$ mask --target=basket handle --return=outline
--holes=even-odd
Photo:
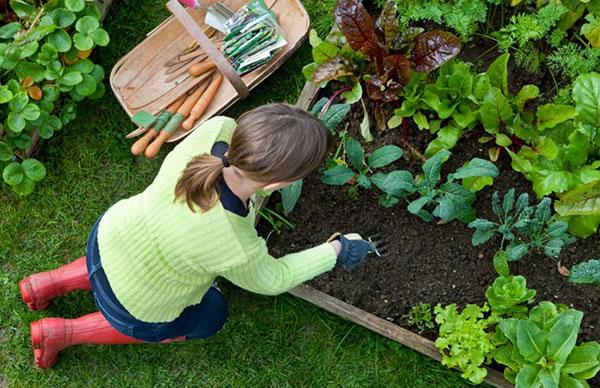
[[[185,9],[177,0],[169,0],[167,4],[168,8],[184,27],[193,38],[197,41],[199,45],[214,62],[219,71],[228,79],[237,92],[240,98],[242,99],[248,96],[249,92],[248,88],[244,82],[231,65],[225,56],[217,49],[214,46],[206,35]]]

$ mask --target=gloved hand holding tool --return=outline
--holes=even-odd
[[[327,240],[329,243],[338,239],[341,245],[341,249],[337,257],[336,267],[342,265],[351,271],[359,265],[369,253],[373,253],[379,257],[383,257],[389,255],[388,243],[384,240],[377,236],[369,236],[366,241],[358,234],[354,233],[346,234],[336,233]]]

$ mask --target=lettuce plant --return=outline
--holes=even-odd
[[[550,302],[542,302],[531,310],[527,319],[503,319],[498,325],[498,330],[496,338],[499,344],[493,353],[494,360],[505,366],[504,376],[518,388],[541,387],[547,388],[572,387],[589,387],[585,380],[594,377],[600,368],[600,345],[596,342],[588,342],[580,345],[576,344],[583,313],[576,310],[557,306]]]
[[[523,305],[525,303],[532,303],[537,291],[527,288],[526,279],[522,276],[500,276],[494,282],[486,291],[486,298],[490,306],[492,311],[495,315],[499,315],[515,317],[519,317],[528,312],[528,307]]]

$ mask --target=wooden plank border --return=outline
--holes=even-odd
[[[363,310],[307,285],[301,285],[289,291],[290,294],[313,304],[327,311],[361,326],[432,358],[441,362],[441,356],[433,341],[428,339],[368,312]],[[319,89],[313,82],[307,82],[303,88],[295,106],[308,111],[318,95]],[[488,372],[485,382],[497,388],[509,388],[514,386],[506,381],[501,373],[491,368],[487,368]],[[260,205],[264,205],[267,201],[263,201]]]

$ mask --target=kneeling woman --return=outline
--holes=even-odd
[[[257,108],[241,116],[237,123],[228,117],[216,117],[202,124],[168,155],[151,185],[140,194],[117,202],[102,215],[92,229],[87,244],[86,256],[52,271],[34,274],[22,280],[19,285],[23,300],[33,310],[46,308],[53,298],[78,290],[91,290],[99,311],[76,319],[47,318],[31,323],[32,344],[36,363],[40,368],[49,368],[58,361],[60,351],[74,344],[124,344],[148,342],[167,342],[210,337],[222,327],[227,317],[227,304],[219,290],[211,284],[220,276],[249,291],[270,295],[280,294],[338,265],[352,268],[360,263],[372,248],[369,242],[341,235],[336,240],[277,259],[270,256],[264,240],[258,236],[254,226],[255,215],[251,199],[256,191],[278,189],[308,174],[321,164],[327,149],[327,128],[306,112],[284,104],[272,104]]]

